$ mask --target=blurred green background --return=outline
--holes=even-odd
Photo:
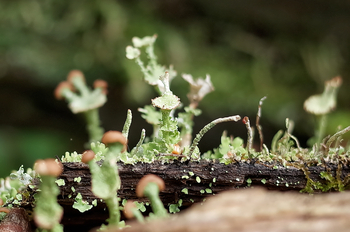
[[[194,131],[198,132],[205,124],[216,118],[237,114],[249,116],[254,125],[258,102],[263,96],[267,96],[262,109],[261,124],[264,130],[265,142],[269,147],[272,136],[280,129],[284,129],[286,117],[295,121],[294,134],[300,139],[303,147],[314,132],[315,118],[303,111],[303,102],[309,95],[323,92],[323,81],[341,74],[344,82],[338,94],[338,107],[330,116],[327,133],[334,133],[339,125],[346,126],[350,125],[349,65],[350,57],[350,2],[341,0],[278,1],[198,0],[146,0],[142,1],[128,0],[119,1],[107,0],[74,1],[16,0],[10,1],[0,0],[0,177],[4,177],[13,169],[18,169],[22,163],[25,168],[31,167],[36,159],[48,157],[62,156],[66,151],[82,152],[87,138],[83,119],[78,115],[74,115],[68,110],[64,101],[56,101],[53,96],[53,90],[60,81],[64,80],[71,69],[80,69],[85,73],[88,84],[99,78],[109,81],[109,101],[100,111],[105,130],[121,130],[126,116],[126,111],[129,107],[135,115],[130,134],[130,148],[137,143],[141,129],[145,127],[150,136],[151,130],[136,109],[150,103],[150,99],[157,96],[153,89],[142,81],[142,75],[135,62],[125,59],[125,47],[131,44],[131,38],[157,34],[156,51],[160,63],[166,65],[173,64],[179,75],[172,83],[172,90],[187,105],[186,94],[189,88],[180,75],[185,72],[197,77],[210,74],[216,91],[207,95],[200,104],[203,114],[196,119]],[[228,130],[229,134],[247,139],[243,123],[218,125],[204,137],[199,147],[203,151],[218,147],[222,130]]]

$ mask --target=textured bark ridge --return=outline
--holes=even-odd
[[[287,167],[270,165],[250,162],[251,163],[236,163],[227,165],[211,161],[191,162],[182,162],[175,161],[169,164],[164,164],[157,162],[150,164],[144,163],[140,163],[133,165],[123,164],[119,164],[119,172],[122,185],[117,195],[122,199],[132,199],[147,202],[147,199],[137,198],[135,192],[136,185],[141,177],[150,173],[155,174],[163,178],[166,184],[166,189],[159,194],[163,203],[167,206],[170,204],[177,203],[180,198],[183,202],[182,207],[186,208],[190,206],[195,202],[202,202],[204,198],[211,196],[223,191],[239,188],[245,188],[249,186],[263,186],[268,189],[272,190],[293,191],[299,191],[305,187],[307,182],[304,171],[291,166]],[[87,227],[97,226],[104,222],[108,215],[105,206],[102,202],[98,201],[98,205],[85,213],[81,213],[77,210],[72,208],[75,196],[80,192],[83,197],[83,199],[91,203],[96,198],[91,191],[90,172],[87,164],[80,163],[64,163],[64,171],[59,179],[65,179],[65,186],[61,186],[61,194],[58,198],[58,202],[64,207],[64,217],[62,223],[66,226],[73,228],[83,225]],[[326,183],[326,180],[320,177],[320,173],[328,170],[334,178],[339,172],[338,165],[327,165],[327,168],[320,166],[316,166],[308,167],[307,169],[312,180]],[[342,165],[340,178],[343,179],[350,173],[350,168]],[[79,183],[73,180],[78,177],[82,178]],[[75,191],[71,191],[73,186]]]

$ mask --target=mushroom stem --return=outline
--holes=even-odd
[[[132,211],[132,212],[137,221],[141,223],[145,223],[143,222],[145,221],[143,216],[141,212],[136,208],[134,208],[130,210]]]
[[[86,128],[88,132],[89,136],[89,141],[92,142],[100,141],[103,135],[104,131],[102,127],[100,126],[100,122],[98,108],[96,108],[84,112],[84,113],[86,120],[87,125]]]
[[[159,196],[159,188],[157,184],[153,182],[149,182],[151,183],[148,183],[144,190],[144,194],[151,202],[151,206],[154,214],[158,217],[166,217],[168,214]]]
[[[109,211],[109,217],[107,220],[110,226],[115,226],[119,227],[120,221],[120,215],[119,206],[119,202],[117,197],[113,197],[105,199],[106,204]]]
[[[320,144],[322,140],[325,136],[325,131],[327,123],[327,114],[323,114],[319,116],[318,117],[317,119],[318,123],[318,129],[316,131],[316,143],[319,144]]]

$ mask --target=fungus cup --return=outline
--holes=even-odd
[[[166,217],[168,214],[159,196],[159,192],[164,190],[165,188],[165,184],[162,178],[153,174],[148,174],[140,179],[136,188],[136,194],[139,198],[140,197],[146,196],[151,202],[151,206],[154,213],[156,217]]]
[[[35,172],[40,175],[41,179],[41,183],[39,187],[41,191],[37,195],[36,205],[34,209],[34,220],[38,227],[44,229],[51,230],[56,232],[63,231],[63,227],[59,223],[63,215],[63,210],[61,206],[57,203],[57,196],[60,191],[58,187],[55,182],[57,177],[61,174],[63,169],[61,163],[57,163],[54,159],[47,159],[45,160],[39,160],[35,162],[34,168]]]
[[[129,219],[131,219],[135,217],[140,223],[144,222],[144,218],[142,214],[138,209],[134,201],[128,200],[125,205],[124,208],[123,213],[124,211],[124,216]]]

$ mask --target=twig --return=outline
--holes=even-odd
[[[350,126],[349,126],[344,129],[340,131],[339,131],[329,138],[329,139],[326,144],[326,147],[329,149],[331,145],[336,139],[344,134],[349,131],[350,131]]]
[[[262,128],[260,124],[259,125],[261,114],[261,107],[263,103],[263,101],[267,98],[265,95],[264,97],[260,99],[259,103],[258,110],[256,118],[256,125],[258,132],[260,140],[260,151],[264,150],[263,149],[263,137]]]
[[[247,144],[246,148],[248,153],[249,156],[250,154],[250,153],[252,146],[253,134],[250,124],[249,118],[246,115],[242,120],[245,125],[246,125],[248,138],[247,139]]]

